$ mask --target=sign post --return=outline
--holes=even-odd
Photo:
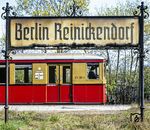
[[[145,58],[144,49],[144,38],[143,40],[144,34],[144,11],[145,9],[144,4],[142,1],[140,9],[141,13],[140,20],[140,30],[141,28],[140,34],[140,38],[139,51],[140,55],[139,56],[139,77],[140,81],[139,79],[140,93],[141,91],[140,95],[141,99],[140,98],[141,104],[140,103],[141,116],[141,120],[143,123],[144,113],[144,56]]]
[[[136,15],[140,16],[140,31],[139,36],[140,34],[139,40],[140,38],[139,43],[139,49],[138,47],[139,53],[139,88],[140,94],[139,92],[140,108],[140,113],[131,113],[131,119],[132,121],[132,116],[134,116],[134,121],[137,122],[138,122],[140,119],[142,123],[144,120],[144,59],[145,55],[144,48],[144,18],[148,18],[149,16],[149,15],[146,11],[146,9],[149,7],[145,6],[144,7],[144,2],[141,2],[141,6],[138,6],[137,9],[139,9],[139,13],[138,11],[135,11],[134,15]]]
[[[1,14],[3,15],[1,15],[2,19],[6,19],[6,32],[5,47],[5,51],[2,51],[4,54],[5,61],[6,75],[5,91],[5,107],[4,105],[5,113],[5,123],[7,123],[8,119],[8,111],[9,107],[8,102],[8,91],[9,87],[8,89],[9,85],[9,57],[10,59],[9,52],[9,33],[10,33],[8,24],[9,22],[8,18],[10,15],[12,9],[13,9],[10,5],[9,7],[9,3],[6,3],[6,7],[1,8],[5,11],[5,12]],[[14,11],[13,13],[12,11],[12,15],[15,15]]]

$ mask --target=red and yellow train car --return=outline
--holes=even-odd
[[[9,61],[9,104],[33,104],[56,103],[64,103],[85,104],[97,104],[106,103],[106,90],[105,67],[105,60],[98,56],[85,54],[30,54],[26,55],[16,55],[12,56],[12,60]],[[5,100],[5,80],[6,82],[5,75],[5,61],[0,59],[0,104],[4,104]]]

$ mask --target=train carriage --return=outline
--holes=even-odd
[[[34,104],[57,103],[63,103],[84,104],[100,104],[106,103],[106,90],[105,67],[105,63],[106,61],[102,58],[98,56],[86,54],[64,54],[33,54],[13,55],[12,58],[9,62],[9,104]],[[5,71],[5,60],[0,60],[0,103],[4,105],[5,99],[5,84],[6,80]]]

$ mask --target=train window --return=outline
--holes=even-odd
[[[15,68],[15,83],[20,83],[18,84],[23,83],[32,83],[32,66],[30,65],[16,65]]]
[[[70,75],[71,73],[70,66],[63,66],[63,83],[70,83],[71,76]]]
[[[49,66],[49,83],[56,83],[56,66]]]
[[[99,63],[88,63],[87,66],[87,75],[88,79],[98,79],[99,77]]]
[[[6,71],[5,67],[1,66],[3,67],[0,66],[0,83],[6,83]]]

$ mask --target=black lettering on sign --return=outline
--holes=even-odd
[[[61,24],[59,23],[55,23],[55,40],[60,39],[58,40],[62,40],[61,29]]]
[[[30,27],[22,25],[21,23],[16,23],[15,26],[15,39],[18,40],[49,40],[49,28],[47,27],[41,26],[43,25],[39,23],[35,23],[35,25]]]
[[[133,33],[134,23],[130,23],[132,24],[128,26],[120,26],[113,23],[107,26],[94,26],[90,23],[89,22],[86,26],[82,23],[81,25],[77,26],[73,25],[73,23],[70,24],[70,26],[64,26],[60,23],[55,23],[55,40],[111,40],[109,41],[116,40],[129,40],[130,36],[131,38],[131,42],[133,42]]]
[[[22,24],[18,23],[17,22],[15,28],[16,26],[15,36],[16,38],[14,39],[18,40],[22,40]]]
[[[65,42],[65,40],[74,40],[72,41],[83,40],[89,40],[89,43],[91,39],[93,43],[93,41],[98,40],[100,41],[105,40],[111,43],[113,41],[119,40],[121,41],[125,40],[131,43],[133,43],[134,29],[134,23],[132,22],[128,25],[123,26],[113,22],[107,25],[94,25],[91,23],[90,22],[85,24],[83,23],[75,24],[71,23],[68,25],[57,22],[55,23],[54,24],[54,30],[51,30],[53,35],[51,36],[55,35],[53,40],[64,40],[63,42]],[[32,26],[23,24],[18,22],[19,23],[15,23],[15,39],[18,40],[24,40],[28,41],[29,40],[34,40],[36,41],[41,40],[39,41],[45,40],[49,40],[50,33],[49,30],[50,28],[47,26],[41,25],[43,24],[39,22],[35,22]]]

